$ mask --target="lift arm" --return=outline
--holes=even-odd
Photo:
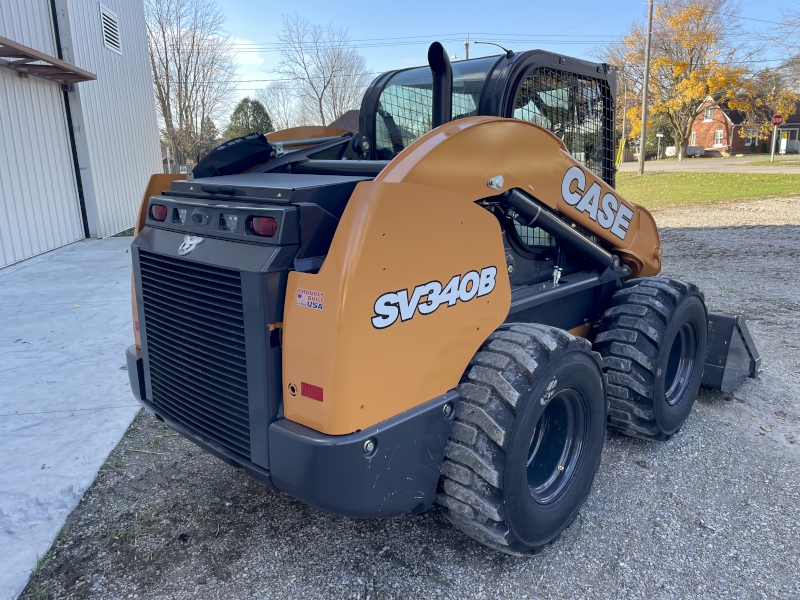
[[[660,270],[662,253],[657,227],[650,211],[627,200],[572,157],[563,142],[547,130],[537,125],[521,120],[485,116],[467,118],[447,123],[423,136],[392,161],[376,178],[375,183],[412,183],[440,189],[474,201],[515,189],[519,189],[596,236],[630,268],[634,276],[656,275]]]

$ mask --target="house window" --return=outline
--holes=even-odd
[[[692,132],[691,135],[690,147],[691,146],[696,146],[696,132]]]
[[[758,143],[758,129],[746,129],[746,138],[745,145],[748,146],[755,142]]]
[[[714,147],[718,147],[723,145],[723,137],[724,131],[722,130],[716,130],[714,134]]]
[[[100,3],[100,20],[102,36],[105,47],[118,54],[122,54],[119,24],[117,15]]]
[[[704,112],[704,121],[709,121],[713,120],[713,116],[714,108],[713,106],[706,108]]]

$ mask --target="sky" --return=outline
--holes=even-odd
[[[352,43],[366,59],[368,70],[377,74],[388,70],[426,64],[427,47],[433,41],[442,41],[449,54],[464,58],[464,39],[495,42],[517,51],[540,48],[579,58],[593,59],[592,50],[622,36],[633,21],[646,19],[648,5],[640,0],[559,0],[551,2],[508,0],[502,2],[485,0],[440,1],[434,0],[357,1],[345,0],[299,0],[295,2],[276,2],[272,0],[217,0],[227,17],[223,27],[234,40],[239,64],[238,98],[250,95],[278,77],[273,71],[279,62],[279,53],[276,45],[283,15],[295,12],[315,23],[348,28]],[[753,38],[753,32],[769,33],[789,10],[800,11],[800,0],[746,0],[740,3],[739,17],[730,17],[731,34],[746,42]],[[777,35],[763,58],[764,66],[777,64],[782,39]],[[499,53],[496,47],[470,44],[470,58]]]

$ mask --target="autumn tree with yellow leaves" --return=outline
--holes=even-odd
[[[790,81],[785,72],[777,69],[766,69],[756,74],[748,83],[746,103],[747,107],[744,125],[739,132],[739,136],[747,137],[747,131],[754,129],[758,131],[759,140],[768,140],[772,137],[773,129],[771,122],[773,115],[781,115],[786,119],[795,114],[800,95],[790,89]]]
[[[652,29],[648,127],[651,119],[667,120],[672,130],[680,159],[684,156],[689,142],[693,123],[702,110],[703,101],[709,96],[733,109],[747,110],[748,104],[744,90],[747,84],[748,71],[742,62],[743,58],[741,48],[729,45],[725,35],[736,7],[730,0],[667,0],[658,4],[654,13]],[[646,31],[645,23],[634,23],[623,39],[610,45],[604,52],[606,61],[622,67],[622,76],[628,78],[629,93],[637,91],[640,99],[644,68],[644,55]],[[639,136],[641,128],[641,101],[628,104],[627,117],[631,123],[630,137]]]

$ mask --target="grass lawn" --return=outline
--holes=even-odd
[[[728,200],[758,199],[770,196],[786,196],[800,194],[800,174],[771,174],[694,172],[660,172],[639,176],[633,173],[617,173],[617,189],[625,198],[650,209],[697,203],[704,203]]]

